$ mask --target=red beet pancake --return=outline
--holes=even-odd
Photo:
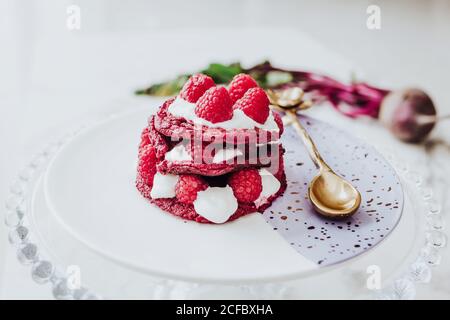
[[[210,127],[194,125],[194,123],[183,118],[172,115],[168,110],[169,106],[175,99],[169,99],[159,109],[155,117],[154,125],[157,131],[166,136],[178,139],[188,139],[193,140],[201,136],[201,141],[214,141],[219,139],[228,143],[264,143],[278,140],[283,131],[283,125],[280,117],[278,113],[271,111],[280,131],[269,131],[258,128],[252,129],[238,129],[226,130],[222,128],[210,128]]]
[[[141,194],[151,202],[167,212],[184,219],[191,220],[202,223],[211,223],[211,222],[197,213],[192,204],[181,203],[176,197],[170,198],[152,199],[150,195],[151,189],[152,187],[145,183],[145,178],[138,174],[136,181],[136,185]],[[244,203],[238,202],[238,207],[234,214],[228,219],[229,222],[247,214],[257,212],[263,212],[268,207],[269,207],[274,200],[283,194],[287,186],[284,170],[281,159],[281,164],[278,172],[274,176],[279,180],[281,185],[278,191],[270,197],[266,199],[265,203],[257,208],[254,204]],[[225,178],[227,177],[221,176]]]
[[[198,144],[192,140],[174,141],[170,138],[163,135],[156,130],[154,117],[150,117],[148,126],[143,133],[141,147],[149,143],[154,146],[158,160],[157,168],[157,172],[177,174],[196,174],[208,176],[216,176],[221,175],[248,167],[264,167],[275,166],[280,158],[284,151],[280,143],[269,144],[265,145],[248,144],[240,145],[231,145],[215,144],[211,142],[199,142]],[[185,153],[189,155],[190,159],[177,160],[175,159],[165,159],[166,153],[172,151],[176,146],[183,148]],[[235,152],[239,154],[231,158],[220,161],[213,161],[218,152],[230,147],[226,151]],[[272,171],[277,171],[275,167]]]

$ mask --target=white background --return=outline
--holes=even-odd
[[[118,107],[109,103],[125,98],[137,87],[173,76],[178,73],[195,70],[214,60],[228,62],[238,59],[255,62],[282,50],[298,52],[299,63],[285,62],[279,54],[276,63],[301,66],[302,46],[297,37],[276,37],[277,32],[286,34],[307,33],[363,71],[364,79],[374,84],[395,88],[412,85],[421,87],[430,93],[442,114],[450,114],[450,96],[448,86],[450,70],[450,1],[443,0],[431,1],[262,1],[252,0],[236,1],[121,1],[117,0],[75,1],[40,0],[30,1],[0,0],[0,201],[7,193],[9,183],[20,168],[50,137],[58,136],[68,126],[99,112],[109,112]],[[433,134],[445,143],[428,149],[401,144],[390,138],[381,141],[411,156],[411,162],[425,169],[438,197],[443,201],[444,215],[449,208],[447,201],[450,169],[449,122],[443,122]],[[47,298],[48,292],[32,285],[27,270],[14,261],[14,257],[6,243],[6,229],[0,224],[0,298]],[[450,264],[447,252],[442,265],[436,273],[433,285],[424,290],[423,298],[450,298]],[[264,44],[254,45],[265,49],[244,57],[239,50],[243,40],[250,43],[256,39],[243,39],[237,36],[243,30],[267,31],[271,35]],[[71,3],[81,7],[81,31],[71,31],[66,28],[66,9]],[[378,4],[381,9],[381,30],[368,30],[366,26],[368,4]],[[206,29],[209,37],[236,34],[236,38],[227,37],[222,40],[229,44],[227,52],[207,48],[209,41],[194,34],[205,34]],[[364,130],[363,125],[356,125],[336,115],[318,115],[354,129],[357,134],[376,139],[380,136]],[[177,43],[176,50],[164,51],[167,41]],[[333,75],[333,70],[320,70],[320,65],[314,68]],[[195,39],[196,44],[186,43],[187,39]],[[148,60],[141,59],[148,54]]]

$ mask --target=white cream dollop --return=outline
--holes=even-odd
[[[168,110],[172,115],[184,118],[191,121],[195,124],[207,126],[213,128],[234,129],[250,129],[259,128],[268,131],[279,131],[278,126],[274,119],[272,112],[269,112],[269,115],[264,124],[261,124],[248,117],[242,110],[238,109],[233,110],[233,115],[231,119],[222,122],[214,123],[199,117],[195,114],[195,104],[187,101],[178,96],[169,107]]]
[[[176,175],[168,174],[164,175],[159,172],[155,174],[153,182],[153,186],[151,190],[150,195],[153,199],[164,198],[172,198],[176,195],[175,191],[175,187],[178,181],[178,176]]]
[[[192,156],[188,153],[185,145],[181,143],[177,145],[171,150],[165,154],[165,160],[172,161],[188,161],[192,160]]]
[[[239,156],[242,156],[243,154],[241,150],[233,147],[228,147],[226,148],[222,148],[217,150],[213,158],[212,162],[215,163],[219,163],[233,159]]]
[[[268,170],[263,168],[259,170],[259,173],[261,177],[262,183],[262,190],[260,195],[256,201],[255,200],[255,205],[258,207],[265,203],[268,198],[274,194],[280,189],[281,185],[280,181],[271,174]]]
[[[195,211],[200,215],[210,221],[214,223],[224,223],[234,214],[238,207],[238,203],[230,186],[224,187],[209,187],[205,190],[197,193],[197,198],[193,203]]]
[[[275,141],[271,141],[264,143],[256,143],[256,147],[258,147],[270,145],[279,145],[281,143],[280,140],[273,140]]]

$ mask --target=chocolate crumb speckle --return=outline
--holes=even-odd
[[[285,167],[288,183],[288,187],[284,196],[272,205],[275,215],[268,212],[263,214],[272,227],[276,227],[277,232],[287,239],[287,244],[291,243],[292,247],[309,259],[322,265],[328,265],[351,258],[373,247],[384,238],[395,226],[402,204],[401,188],[397,178],[392,169],[370,146],[354,142],[352,138],[345,138],[345,133],[337,133],[330,141],[330,135],[327,130],[328,126],[320,127],[315,120],[306,117],[301,119],[302,123],[309,125],[308,130],[312,137],[320,147],[322,153],[332,167],[342,176],[347,176],[354,186],[360,190],[363,200],[357,214],[350,219],[342,221],[335,221],[322,218],[313,211],[308,196],[308,184],[317,172],[314,166],[302,148],[298,148],[298,137],[294,129],[290,126],[286,127],[282,140],[285,150]]]

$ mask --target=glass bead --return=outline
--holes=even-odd
[[[421,188],[420,191],[421,195],[424,200],[428,200],[432,198],[433,193],[431,188],[425,187],[423,188]]]
[[[69,300],[73,299],[73,290],[70,289],[68,284],[67,279],[63,278],[53,284],[52,292],[54,297],[55,298],[59,300]]]
[[[400,278],[402,279],[395,280],[393,286],[393,292],[397,300],[412,300],[414,299],[416,294],[416,290],[413,282],[407,278]]]
[[[396,298],[395,294],[390,290],[385,289],[383,290],[382,290],[375,295],[375,299],[378,300],[395,300]]]
[[[436,266],[440,264],[441,262],[441,254],[440,254],[438,249],[430,246],[427,246],[421,250],[421,256],[424,260],[427,263],[431,266]]]
[[[29,166],[32,168],[37,169],[45,160],[45,156],[44,158],[43,154],[38,154],[34,156],[30,162]]]
[[[407,174],[408,178],[417,185],[420,185],[422,183],[422,179],[419,173],[415,172],[416,171],[412,171]]]
[[[433,231],[428,231],[426,234],[427,243],[432,246],[440,248],[443,247],[445,247],[447,240],[447,239],[445,234],[441,232],[436,230],[431,230]]]
[[[101,296],[95,294],[91,292],[88,292],[86,293],[82,296],[80,300],[100,300],[102,299]]]
[[[430,214],[440,214],[441,211],[441,207],[439,203],[435,201],[431,201],[429,202],[428,203],[428,210]]]
[[[24,194],[25,192],[25,185],[21,180],[17,180],[13,182],[10,187],[10,192],[15,195],[19,196]]]
[[[432,272],[430,266],[425,262],[421,259],[420,259],[414,263],[410,266],[409,275],[410,279],[418,283],[429,283],[431,280],[432,276]]]
[[[22,170],[19,174],[19,178],[23,181],[29,181],[31,178],[34,172],[34,168],[30,167],[27,167],[23,169]]]
[[[22,221],[24,217],[24,213],[25,211],[19,207],[15,210],[7,210],[5,217],[5,224],[10,227],[17,227]]]
[[[20,247],[17,252],[17,256],[19,261],[24,264],[29,264],[37,260],[38,258],[38,249],[36,245],[32,243],[28,243],[21,246]]]
[[[427,222],[430,229],[438,230],[442,230],[445,226],[445,222],[442,216],[438,214],[429,214],[427,218]]]
[[[16,210],[16,208],[20,206],[24,201],[23,197],[21,196],[16,195],[12,195],[10,196],[9,196],[5,203],[6,210],[7,209],[12,210]]]
[[[20,244],[26,241],[27,237],[28,239],[29,231],[27,227],[20,225],[14,229],[10,231],[9,236],[9,242],[14,245]]]
[[[87,288],[82,287],[74,290],[73,291],[73,298],[76,300],[82,300],[82,299],[85,295],[89,293]]]
[[[32,269],[32,277],[34,281],[40,284],[48,282],[52,276],[54,272],[54,267],[52,263],[48,261],[44,260],[42,260],[34,263]]]

